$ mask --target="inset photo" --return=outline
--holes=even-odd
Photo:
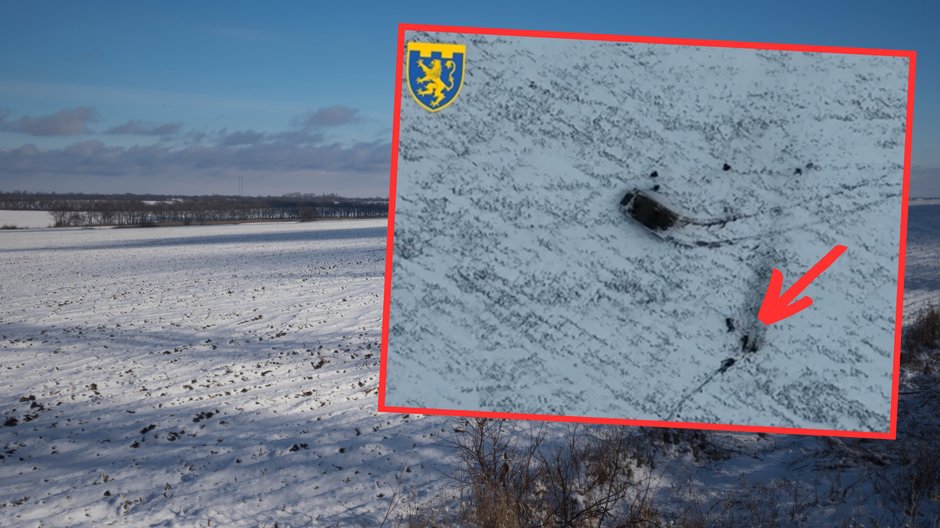
[[[894,438],[907,210],[914,54],[902,51],[415,26],[401,29],[387,250],[380,411],[883,438]]]

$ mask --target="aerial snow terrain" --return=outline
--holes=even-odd
[[[0,414],[0,526],[104,526],[103,520],[131,519],[130,525],[237,526],[370,526],[383,516],[393,495],[442,477],[434,468],[441,456],[432,422],[416,431],[409,416],[376,414],[385,221],[357,220],[293,224],[252,224],[179,228],[18,230],[0,232],[0,350],[2,354]]]
[[[429,113],[413,102],[403,78],[389,342],[387,405],[396,406],[885,432],[889,427],[895,325],[908,62],[906,58],[411,32],[405,40],[467,44],[465,81],[457,101],[439,113]],[[849,250],[804,292],[815,301],[810,308],[769,328],[756,320],[772,267],[783,271],[785,289],[838,243]],[[679,213],[708,225],[676,227],[659,239],[623,213],[618,203],[634,188],[650,192]]]

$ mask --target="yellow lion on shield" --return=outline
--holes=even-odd
[[[446,84],[442,79],[442,61],[439,59],[430,59],[430,66],[419,60],[417,63],[425,75],[418,78],[416,82],[425,86],[417,91],[417,94],[424,96],[430,95],[434,97],[429,104],[436,108],[446,96],[445,93],[453,89],[454,81],[454,74],[456,66],[453,60],[448,60],[443,63],[443,67],[447,69],[449,73],[448,81]]]

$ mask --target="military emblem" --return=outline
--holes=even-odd
[[[466,45],[410,42],[407,48],[406,70],[410,92],[417,103],[430,112],[437,112],[454,102],[462,86],[466,51]]]

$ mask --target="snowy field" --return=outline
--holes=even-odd
[[[262,224],[144,229],[61,229],[0,232],[0,347],[3,351],[0,445],[0,526],[70,526],[105,519],[131,519],[131,525],[223,525],[254,526],[369,525],[384,513],[394,491],[441,477],[433,468],[439,457],[430,420],[418,432],[407,416],[376,414],[385,221],[362,220],[303,224]]]
[[[398,506],[391,518],[439,491],[447,480],[452,422],[445,418],[376,413],[385,223],[378,220],[139,229],[63,229],[0,232],[0,348],[3,353],[0,404],[0,526],[247,526],[251,527],[380,526],[394,496]],[[686,444],[660,444],[653,487],[667,505],[679,507],[676,489],[693,492],[697,501],[730,492],[743,500],[752,493],[777,494],[783,526],[839,526],[849,517],[880,519],[881,526],[902,526],[904,517],[890,507],[884,483],[892,480],[891,459],[879,452],[893,442],[852,443],[810,437],[716,434],[702,444],[717,457],[693,455]],[[925,263],[940,250],[940,233],[927,216],[912,216],[912,256],[922,253]],[[940,270],[918,265],[908,279],[918,282]],[[549,425],[550,437],[565,425]],[[853,465],[858,456],[875,462]],[[914,414],[910,422],[930,424]]]
[[[0,226],[14,226],[18,228],[41,228],[53,226],[54,222],[52,215],[46,211],[29,211],[7,210],[0,210]]]

